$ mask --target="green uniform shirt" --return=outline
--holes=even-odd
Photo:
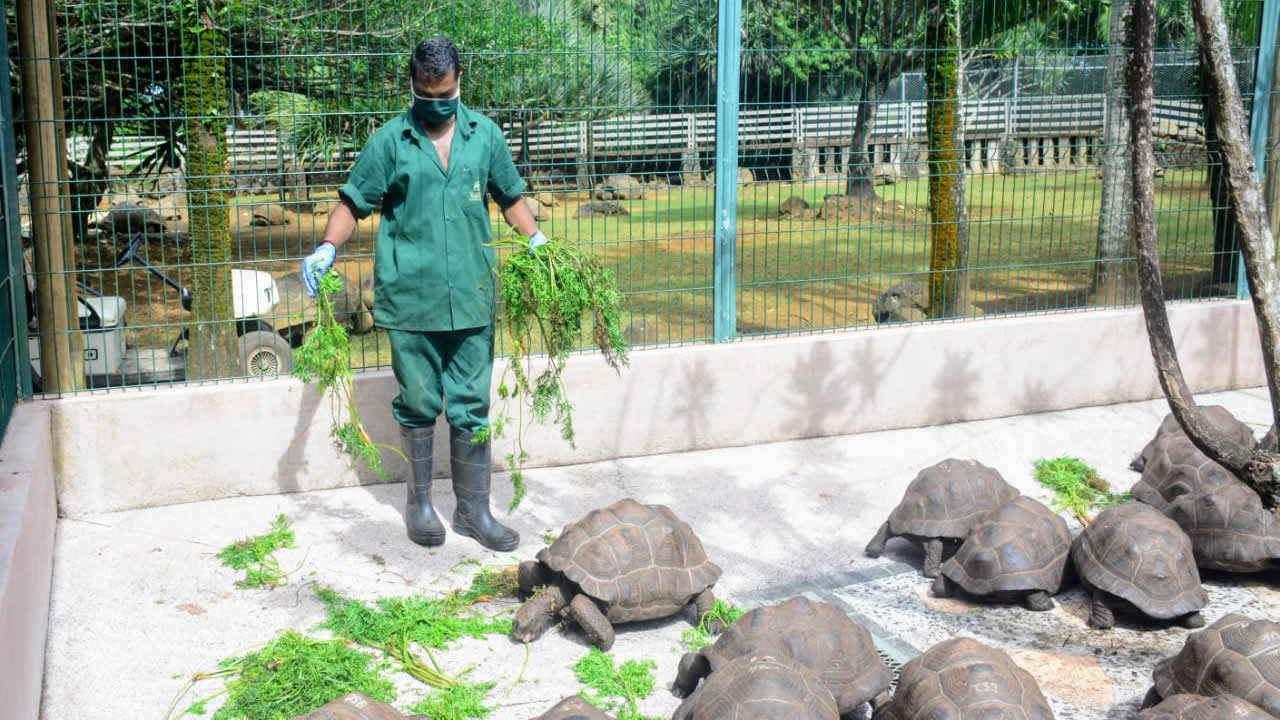
[[[503,209],[517,200],[526,187],[515,166],[507,143],[496,123],[459,103],[446,175],[430,138],[417,126],[409,109],[376,130],[362,149],[340,193],[351,201],[360,220],[376,209],[382,210],[375,254],[374,322],[381,327],[394,330],[437,331],[483,327],[494,321],[496,297],[495,251],[484,244],[491,242],[491,224],[485,199],[486,191]]]

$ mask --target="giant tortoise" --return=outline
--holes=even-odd
[[[1233,479],[1223,485],[1202,489],[1196,493],[1178,496],[1163,511],[1184,530],[1190,538],[1197,564],[1199,568],[1245,573],[1257,572],[1274,567],[1280,559],[1280,530],[1275,515],[1264,507],[1259,494],[1240,481]]]
[[[793,659],[766,655],[746,655],[731,661],[710,676],[672,716],[672,720],[726,720],[780,718],[791,720],[838,720],[839,716],[835,699],[816,673]]]
[[[682,656],[672,690],[676,696],[688,698],[684,704],[693,704],[692,695],[701,679],[720,671],[734,660],[744,656],[767,655],[795,660],[816,673],[833,696],[842,718],[852,715],[865,703],[871,702],[873,709],[888,701],[892,675],[884,660],[877,653],[870,633],[834,605],[797,596],[777,605],[756,608],[744,614],[726,628],[714,644]]]
[[[1224,694],[1233,695],[1249,702],[1276,717],[1280,717],[1280,624],[1266,619],[1252,619],[1240,613],[1228,613],[1210,625],[1188,636],[1180,652],[1157,662],[1153,672],[1154,683],[1141,704],[1145,708],[1153,707],[1166,698],[1185,693],[1209,697]]]
[[[520,563],[518,573],[520,591],[530,597],[513,617],[512,636],[523,642],[533,641],[565,615],[582,627],[592,644],[607,652],[614,642],[614,624],[666,617],[694,608],[694,625],[715,603],[712,587],[721,575],[721,568],[709,560],[695,532],[665,505],[645,505],[627,497],[607,507],[591,511],[577,521],[565,526],[557,541],[537,552],[537,560]]]
[[[999,718],[1003,720],[1053,720],[1052,710],[1033,676],[1015,663],[1006,652],[967,637],[955,637],[936,644],[904,665],[893,698],[873,715],[873,720],[913,720],[926,717],[930,720],[964,720],[968,718]]]
[[[1171,439],[1186,438],[1185,432],[1172,413],[1167,413],[1163,419],[1153,437],[1130,463],[1130,469],[1139,472],[1144,472],[1145,468],[1160,451],[1161,444]],[[1205,405],[1199,407],[1207,421],[1217,427],[1224,433],[1242,442],[1251,444],[1256,441],[1255,435],[1249,426],[1235,418],[1233,414],[1222,405]]]
[[[908,486],[902,499],[865,548],[865,554],[876,557],[883,553],[889,538],[902,536],[921,546],[924,552],[922,575],[931,578],[937,577],[944,556],[944,549],[957,547],[985,515],[995,508],[1019,495],[1018,491],[1006,482],[997,470],[972,459],[948,458],[920,471]]]
[[[1178,694],[1164,700],[1157,705],[1143,710],[1136,716],[1136,720],[1273,720],[1272,716],[1251,703],[1231,695],[1223,694],[1212,697],[1206,697],[1189,694]]]
[[[1113,610],[1137,611],[1149,617],[1162,620],[1178,619],[1187,627],[1201,627],[1205,623],[1199,611],[1208,604],[1208,597],[1201,584],[1190,540],[1177,523],[1146,504],[1132,500],[1105,508],[1072,543],[1072,558],[1081,582],[1092,596],[1088,625],[1098,629],[1109,629],[1115,625]]]
[[[957,587],[969,594],[989,597],[995,600],[1019,599],[1031,610],[1046,611],[1055,607],[1051,597],[1061,590],[1069,568],[1072,537],[1065,521],[1039,501],[1026,496],[1019,496],[997,508],[980,521],[954,555],[944,563],[933,587],[934,594],[943,597],[952,595]]]
[[[534,717],[529,720],[614,720],[616,719],[606,714],[579,695],[573,695],[563,699],[542,714]]]

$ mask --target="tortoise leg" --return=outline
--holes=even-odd
[[[1047,592],[1041,591],[1035,591],[1024,596],[1024,604],[1029,610],[1041,612],[1046,611],[1050,611],[1054,609],[1054,602]]]
[[[1109,606],[1102,592],[1098,590],[1093,590],[1088,625],[1096,629],[1109,629],[1114,627],[1115,621],[1114,614],[1112,610]]]
[[[700,686],[687,698],[679,705],[673,714],[671,720],[687,720],[696,704],[704,686]]]
[[[543,592],[527,600],[517,612],[512,621],[512,637],[525,643],[535,640],[558,621],[562,612],[566,605],[565,591],[558,585],[551,585]]]
[[[951,581],[944,575],[939,573],[932,586],[932,592],[934,596],[944,598],[954,596],[954,589]]]
[[[938,576],[942,562],[943,545],[943,541],[937,538],[924,541],[924,557],[922,573],[925,577],[934,578]]]
[[[1205,621],[1200,612],[1192,612],[1181,617],[1180,622],[1184,627],[1193,629],[1202,627],[1205,625]]]
[[[873,714],[880,712],[890,701],[891,697],[887,689],[880,692],[870,700],[870,703]]]
[[[550,584],[552,574],[547,567],[540,562],[534,561],[524,561],[519,564],[517,574],[519,591],[526,596],[531,595],[537,587]]]
[[[614,643],[615,633],[611,623],[591,598],[585,594],[579,593],[573,598],[568,608],[568,614],[585,632],[591,644],[596,646],[603,652],[608,652]]]
[[[872,557],[878,557],[884,552],[889,533],[889,522],[885,521],[872,539],[866,546],[864,550],[865,554]]]
[[[710,664],[706,656],[701,653],[685,653],[679,663],[676,677],[672,685],[672,694],[679,698],[686,698],[690,696],[700,681],[711,672]]]
[[[1155,686],[1152,686],[1145,695],[1140,706],[1140,710],[1144,710],[1153,707],[1161,702],[1162,698]]]

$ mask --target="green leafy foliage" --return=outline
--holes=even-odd
[[[462,684],[437,691],[424,700],[411,706],[408,711],[417,714],[421,714],[433,720],[465,720],[469,718],[486,718],[494,709],[484,704],[487,693],[495,686],[494,682],[474,684]]]
[[[391,702],[397,697],[393,683],[379,675],[375,660],[370,655],[348,646],[341,640],[321,640],[307,637],[293,630],[285,630],[261,649],[221,663],[219,674],[229,677],[226,684],[227,700],[213,716],[213,720],[283,720],[305,714],[345,694],[359,692],[381,702]]]
[[[581,694],[583,698],[605,711],[613,714],[620,720],[648,720],[638,711],[638,702],[652,693],[654,688],[656,663],[651,659],[641,661],[629,659],[616,667],[612,656],[594,647],[573,666],[576,677],[586,688]]]
[[[273,588],[287,583],[287,573],[282,571],[274,554],[277,549],[294,547],[295,537],[290,523],[282,513],[273,522],[269,531],[262,535],[245,538],[225,547],[219,552],[218,557],[224,565],[233,569],[245,571],[245,577],[235,583],[239,587],[247,589],[265,586]]]
[[[711,623],[718,620],[725,628],[744,614],[745,610],[735,605],[717,599],[711,608],[701,617],[697,626],[682,631],[682,642],[687,651],[693,652],[712,644]]]
[[[621,320],[622,294],[613,273],[603,267],[598,260],[567,241],[554,238],[531,254],[526,240],[520,238],[507,244],[516,248],[503,263],[499,273],[500,298],[504,308],[504,324],[513,342],[513,349],[497,390],[503,406],[490,425],[475,436],[478,443],[501,437],[510,418],[505,404],[514,397],[520,400],[515,450],[507,455],[515,491],[509,509],[516,509],[526,489],[521,468],[528,455],[520,441],[525,405],[529,407],[533,420],[542,423],[552,421],[560,426],[560,436],[574,446],[573,409],[561,376],[569,354],[581,347],[585,323],[591,322],[591,342],[617,372],[627,362],[628,345],[623,334]],[[536,351],[547,354],[544,369],[535,373],[531,358]]]
[[[350,342],[346,328],[336,320],[334,312],[334,297],[343,291],[343,282],[339,274],[332,269],[319,279],[316,298],[317,324],[296,353],[293,375],[309,383],[314,382],[318,390],[329,395],[333,421],[331,433],[344,452],[361,461],[383,482],[390,481],[382,465],[378,448],[385,448],[394,452],[409,464],[408,458],[397,448],[381,443],[374,443],[363,426],[354,398],[350,360]],[[348,419],[341,419],[345,410]]]
[[[463,637],[482,638],[491,634],[510,635],[511,618],[481,614],[473,605],[493,597],[500,587],[491,574],[482,573],[474,578],[470,589],[435,598],[418,595],[394,598],[380,598],[372,605],[341,596],[329,588],[318,588],[317,594],[326,606],[327,618],[319,627],[328,629],[337,635],[365,646],[383,651],[400,664],[402,670],[423,682],[438,688],[453,688],[463,683],[445,674],[431,657],[430,649],[445,649],[448,644]],[[422,647],[432,661],[429,665],[416,656],[409,647],[413,642]]]
[[[1093,510],[1100,506],[1119,504],[1131,498],[1128,493],[1113,493],[1107,481],[1098,475],[1096,469],[1077,458],[1068,456],[1035,460],[1035,478],[1054,492],[1050,507],[1056,512],[1069,511],[1083,524],[1087,526]]]

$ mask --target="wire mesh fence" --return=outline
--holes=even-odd
[[[488,4],[375,0],[7,0],[9,74],[19,132],[6,185],[19,188],[24,266],[32,285],[79,314],[79,328],[40,327],[38,307],[26,312],[36,389],[46,393],[286,373],[316,313],[300,277],[300,262],[319,242],[353,163],[374,131],[409,107],[408,53],[423,36],[447,34],[462,51],[461,101],[497,124],[529,189],[525,197],[546,234],[578,242],[612,268],[627,296],[627,339],[637,346],[708,342],[714,338],[716,187],[736,187],[736,335],[774,335],[929,320],[1137,304],[1131,246],[1124,241],[1126,155],[1122,43],[1111,43],[1113,3],[995,0],[864,2],[860,0],[743,0],[736,147],[717,146],[717,3],[712,0],[494,0]],[[1201,102],[1194,33],[1184,0],[1161,3],[1156,72],[1157,209],[1167,296],[1180,300],[1236,294],[1236,248]],[[382,217],[376,212],[359,224],[334,265],[346,282],[337,315],[351,327],[353,368],[388,367],[390,345],[374,321],[374,258]],[[1252,108],[1263,0],[1226,2],[1245,108]],[[34,178],[28,171],[29,132],[40,126],[60,127],[67,160],[59,175]],[[40,58],[19,52],[17,3],[50,8],[50,52]],[[21,84],[32,61],[56,61],[56,103],[27,108]],[[72,349],[52,362],[37,356],[51,334]],[[33,259],[55,242],[64,260],[42,272]],[[716,157],[736,155],[738,177],[715,177]],[[488,208],[494,238],[513,232],[491,201]],[[216,335],[228,351],[208,356],[190,351]],[[0,338],[0,363],[24,361],[14,349]],[[31,200],[52,196],[62,200],[57,212]]]

